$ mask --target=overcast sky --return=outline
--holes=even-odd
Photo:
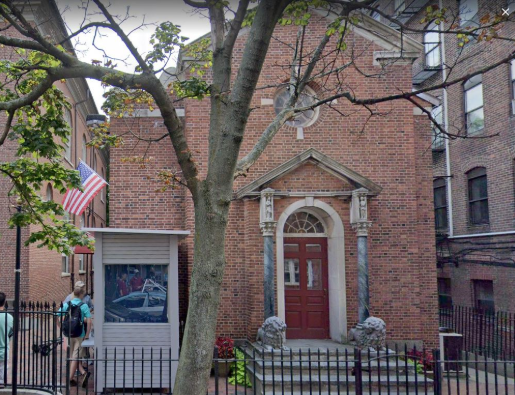
[[[129,32],[143,23],[160,23],[166,21],[170,21],[181,27],[183,35],[193,40],[209,32],[210,29],[208,19],[197,12],[193,12],[191,7],[187,6],[180,0],[113,0],[103,2],[109,5],[110,13],[122,17],[128,13],[132,17],[121,24],[124,31]],[[77,29],[84,20],[84,9],[79,8],[87,1],[75,0],[57,0],[58,6],[68,27],[73,30]],[[105,50],[109,56],[125,59],[129,54],[125,47],[115,34],[109,30],[103,29],[102,33],[107,36],[96,40],[97,45]],[[87,35],[82,35],[79,42],[74,42],[79,59],[90,63],[92,59],[103,60],[103,53],[91,46],[93,32]],[[147,52],[150,48],[149,40],[155,29],[155,25],[135,31],[130,35],[131,40],[141,53]],[[102,95],[104,91],[99,82],[88,80],[92,94],[99,109],[103,101]],[[135,62],[129,57],[127,66],[121,62],[117,62],[119,69],[130,72],[134,72]],[[89,21],[104,19],[97,15],[89,15]],[[91,0],[89,4],[91,12],[98,10]]]

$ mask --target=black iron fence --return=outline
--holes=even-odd
[[[480,309],[458,306],[454,306],[446,309],[440,309],[439,314],[440,326],[451,329],[455,332],[463,335],[463,350],[474,353],[491,358],[510,360],[515,360],[515,314],[500,311],[478,310]]]
[[[502,358],[498,355],[480,355],[467,349],[459,353],[460,360],[442,360],[438,350],[418,350],[414,348],[389,346],[379,352],[334,344],[330,349],[306,348],[282,350],[267,350],[247,343],[235,348],[235,359],[221,359],[215,351],[207,395],[221,395],[244,394],[254,395],[277,394],[389,394],[405,395],[410,394],[432,395],[479,394],[515,394],[514,372],[515,368],[515,359]],[[132,393],[173,393],[174,372],[178,361],[172,357],[172,350],[161,348],[105,348],[100,351],[92,348],[77,359],[70,359],[67,338],[62,336],[57,312],[60,306],[44,304],[21,304],[20,316],[19,351],[17,383],[20,387],[47,391],[51,393],[78,394],[96,394],[117,392]],[[82,364],[90,376],[84,380],[71,371],[72,361]],[[12,352],[4,361],[7,378],[6,386],[12,385],[10,374],[12,362]]]

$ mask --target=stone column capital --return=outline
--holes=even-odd
[[[263,236],[274,236],[275,229],[277,224],[277,222],[273,221],[270,221],[266,222],[261,222],[260,224],[260,228]]]
[[[354,230],[355,230],[358,237],[362,236],[367,237],[368,235],[368,229],[372,226],[372,222],[370,221],[359,221],[361,222],[356,222],[352,224],[351,225]]]

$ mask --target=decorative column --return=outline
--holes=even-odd
[[[367,204],[367,196],[368,190],[363,187],[352,192],[351,211],[351,222],[352,228],[356,231],[357,235],[358,267],[358,305],[359,323],[363,323],[369,316],[369,283],[368,260],[368,230],[373,222],[368,221]]]
[[[265,320],[270,317],[275,316],[275,294],[274,273],[275,273],[273,240],[275,228],[277,223],[274,220],[274,190],[270,188],[261,191],[260,210],[260,226],[264,241],[264,316]]]

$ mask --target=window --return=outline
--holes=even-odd
[[[447,212],[446,187],[446,181],[442,178],[433,181],[434,193],[434,202],[435,222],[435,226],[436,230],[443,230],[447,229],[448,225]]]
[[[86,222],[85,213],[82,213],[81,217],[80,218],[80,228],[83,228],[85,226]]]
[[[122,265],[105,265],[105,322],[127,322],[164,323],[168,322],[167,305],[168,265],[140,265],[136,264]]]
[[[69,274],[69,256],[63,255],[62,256],[62,274]]]
[[[100,198],[101,202],[102,202],[106,201],[104,199],[104,188],[105,187],[101,188],[100,193]],[[102,167],[101,172],[101,174],[100,174],[102,178],[103,179],[105,180],[104,170]]]
[[[431,30],[424,34],[425,61],[426,68],[435,68],[440,66],[440,41],[438,27],[434,22],[427,26],[427,30]]]
[[[438,278],[438,284],[439,306],[440,309],[451,309],[453,304],[452,305],[451,283],[451,279],[447,278]]]
[[[484,125],[483,95],[482,82],[482,76],[478,75],[466,81],[464,85],[465,110],[467,134],[472,134],[483,129]]]
[[[513,100],[515,101],[515,60],[512,60],[510,70],[511,68],[511,78],[512,96]],[[512,113],[515,114],[515,103],[512,107]]]
[[[465,25],[471,22],[474,22],[474,19],[478,12],[478,0],[459,0],[459,16],[461,25]]]
[[[69,109],[65,109],[64,112],[64,118],[65,122],[69,125],[70,130],[69,137],[68,141],[63,143],[65,149],[64,153],[67,160],[71,162],[72,152],[72,147],[71,149],[72,141],[72,121],[71,112]]]
[[[293,118],[286,122],[287,125],[298,128],[306,127],[312,125],[318,117],[319,113],[319,107],[306,110],[298,114]],[[279,90],[274,99],[274,108],[277,115],[284,109],[286,104],[290,97],[290,93],[289,88],[283,88]],[[306,107],[312,105],[315,101],[315,92],[307,86],[304,89],[303,93],[300,94],[295,107]]]
[[[52,184],[48,184],[46,190],[46,201],[53,201],[53,189],[51,185]]]
[[[484,311],[488,311],[492,312],[495,311],[494,297],[493,288],[493,281],[489,280],[473,280],[475,303],[476,308]]]
[[[84,254],[80,254],[78,255],[79,263],[79,273],[84,273],[85,271],[85,256]]]
[[[295,212],[289,216],[284,226],[284,233],[292,234],[317,233],[324,234],[325,230],[323,224],[318,218],[311,214],[306,212]]]
[[[405,0],[395,0],[394,3],[395,13],[398,14],[402,13],[405,9],[406,7]]]
[[[433,122],[432,127],[432,150],[442,150],[445,145],[445,137],[437,127],[436,127]],[[433,118],[439,125],[443,125],[443,105],[432,108],[431,114]]]
[[[71,221],[70,214],[67,212],[65,212],[63,216],[63,221],[70,223]]]
[[[82,142],[82,155],[80,159],[84,162],[87,163],[87,141],[86,136],[83,135]]]
[[[480,168],[475,168],[467,173],[468,179],[468,189],[469,211],[469,221],[471,225],[489,224],[488,198],[488,194],[486,168]]]

